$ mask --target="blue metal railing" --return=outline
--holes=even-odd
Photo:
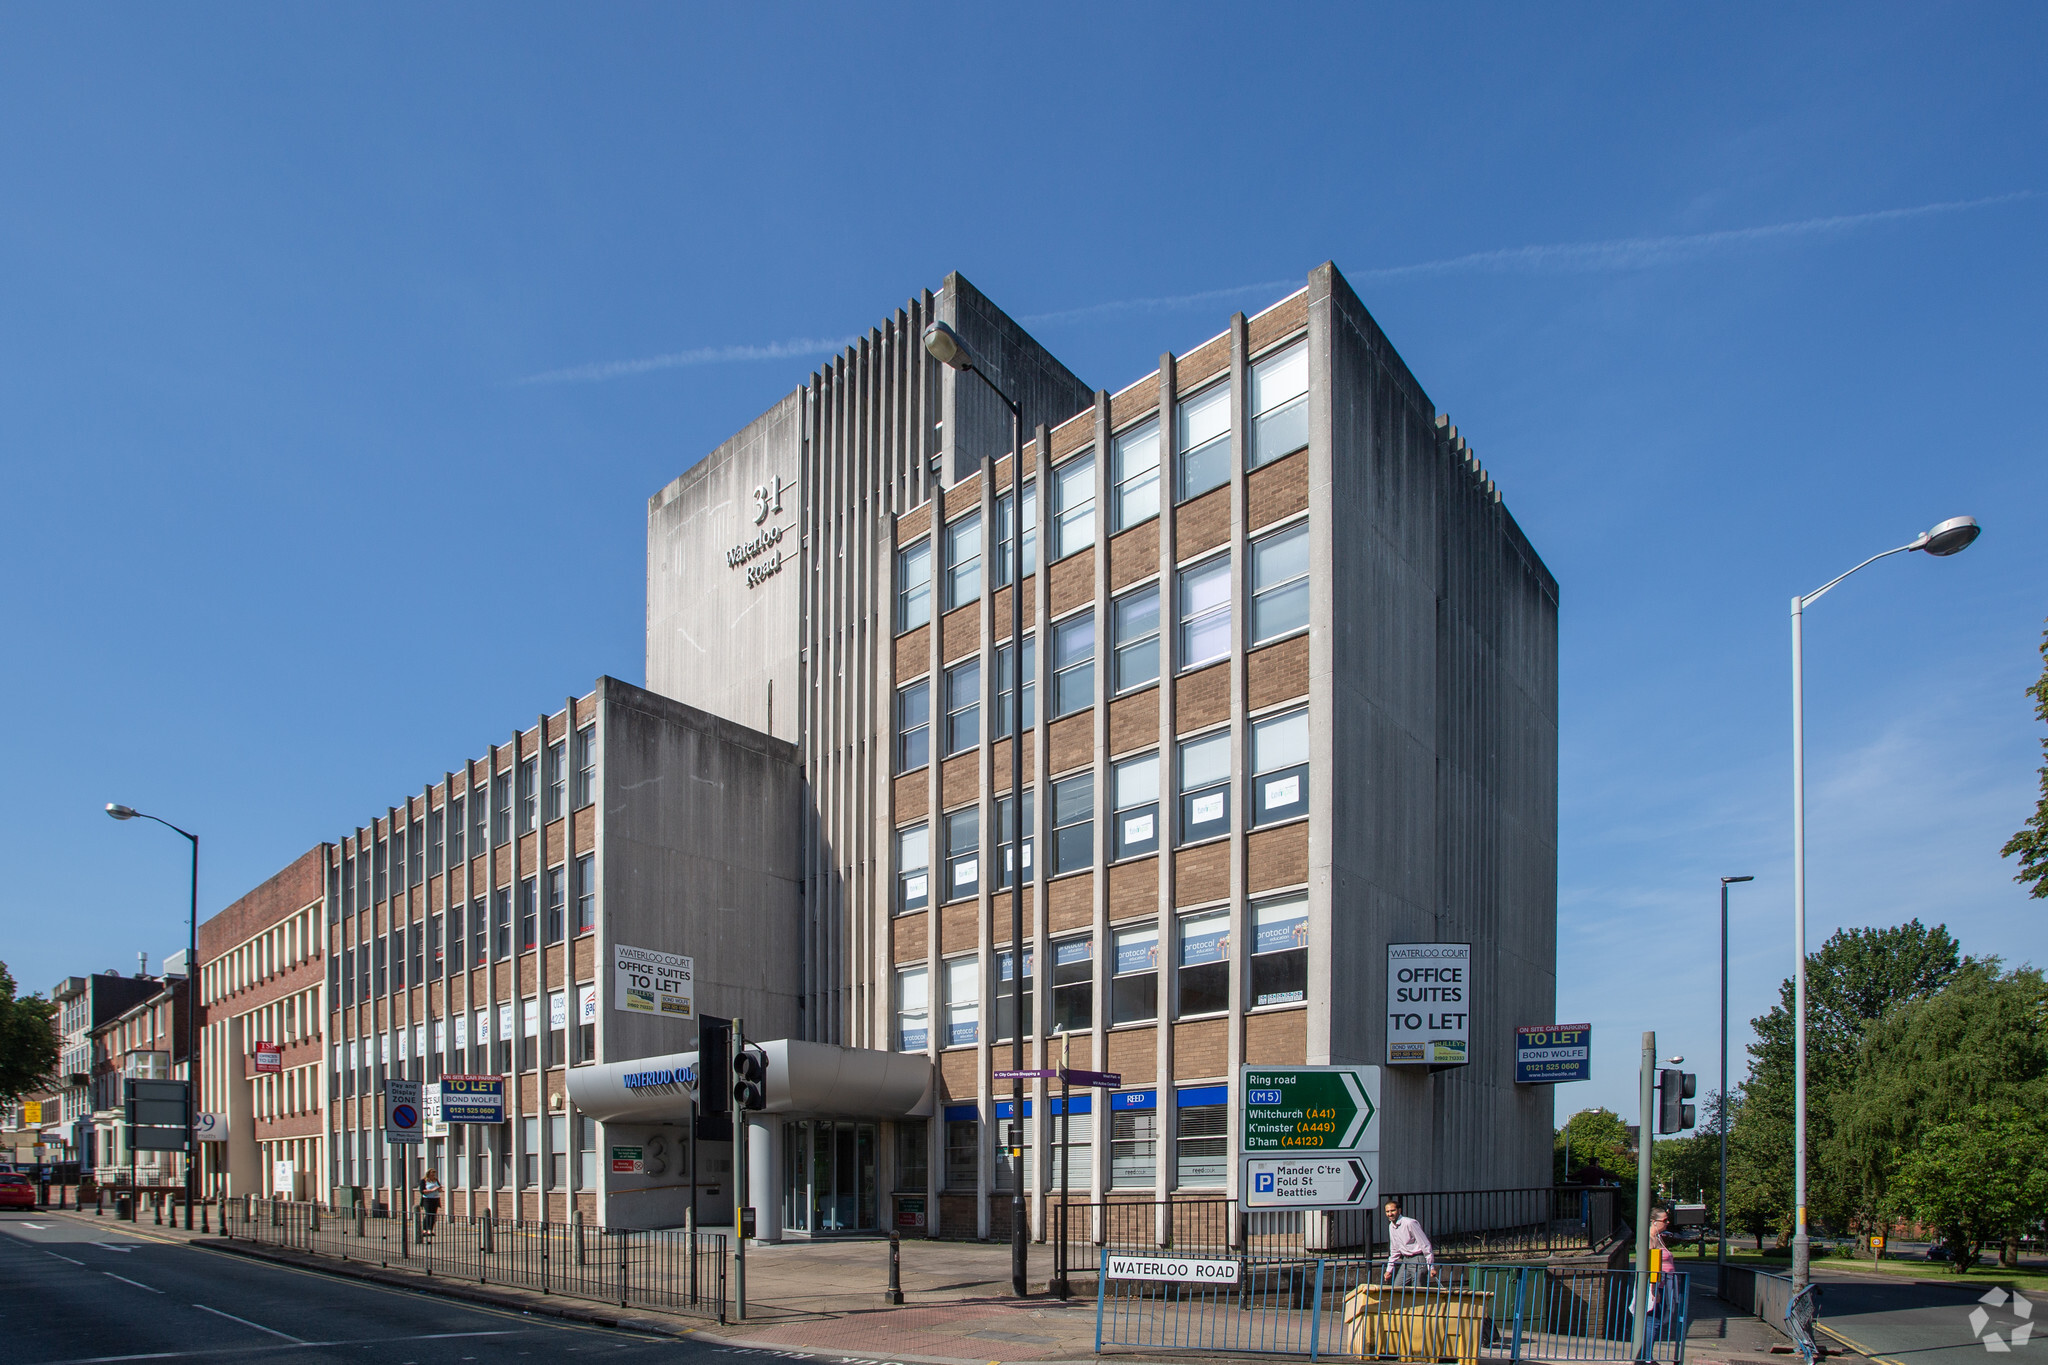
[[[1217,1280],[1130,1278],[1142,1268],[1131,1257],[1103,1251],[1097,1268],[1097,1348],[1139,1348],[1154,1351],[1232,1352],[1405,1361],[1627,1362],[1633,1359],[1635,1272],[1526,1265],[1440,1265],[1424,1285],[1384,1285],[1382,1266],[1357,1256],[1180,1261],[1183,1275],[1214,1274]],[[1647,1307],[1648,1359],[1683,1365],[1690,1275],[1679,1271],[1653,1283]]]

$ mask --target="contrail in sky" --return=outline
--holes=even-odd
[[[1391,280],[1434,275],[1484,272],[1571,273],[1644,269],[1697,259],[1719,250],[1747,244],[1841,232],[1873,224],[2000,205],[2035,198],[2035,192],[2023,191],[2002,195],[1700,233],[1502,248],[1407,265],[1345,271],[1353,281]],[[1299,288],[1300,279],[1264,282],[1192,294],[1122,300],[1024,318],[1027,323],[1057,323],[1132,311],[1163,311],[1255,292]]]
[[[858,336],[835,339],[800,338],[763,345],[739,345],[711,346],[631,360],[590,363],[531,375],[514,382],[523,385],[602,381],[647,373],[652,371],[720,363],[795,358],[834,353],[858,342]]]

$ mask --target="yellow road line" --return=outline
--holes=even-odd
[[[1881,1365],[1903,1365],[1895,1359],[1879,1355],[1871,1348],[1857,1341],[1830,1325],[1817,1324],[1819,1330],[1836,1339],[1856,1352]]]

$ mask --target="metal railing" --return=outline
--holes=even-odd
[[[423,1215],[376,1216],[363,1209],[338,1211],[307,1202],[245,1198],[223,1201],[221,1227],[226,1237],[344,1260],[366,1262],[485,1285],[492,1284],[594,1301],[712,1317],[722,1323],[727,1319],[727,1237],[721,1233],[613,1229],[577,1222],[563,1223],[482,1215],[441,1215],[429,1227]]]
[[[1431,1284],[1387,1286],[1370,1262],[1357,1257],[1316,1257],[1304,1262],[1239,1259],[1230,1283],[1124,1278],[1139,1267],[1105,1249],[1098,1258],[1096,1347],[1134,1347],[1152,1351],[1241,1352],[1426,1362],[1455,1361],[1625,1362],[1633,1359],[1634,1272],[1520,1265],[1470,1264],[1439,1266]],[[1679,1271],[1653,1284],[1647,1312],[1648,1359],[1682,1365],[1688,1320],[1689,1275]]]
[[[1057,1279],[1093,1273],[1103,1250],[1144,1255],[1162,1251],[1257,1260],[1306,1260],[1336,1256],[1369,1257],[1386,1245],[1385,1220],[1379,1207],[1341,1212],[1239,1210],[1234,1200],[1209,1195],[1158,1200],[1049,1201],[1048,1220]],[[1568,1186],[1476,1191],[1432,1192],[1400,1196],[1404,1213],[1419,1220],[1431,1238],[1439,1261],[1485,1261],[1589,1253],[1616,1231],[1614,1187]]]

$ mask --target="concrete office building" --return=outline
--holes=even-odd
[[[1126,1077],[1105,1115],[1075,1104],[1070,1177],[1074,1193],[1137,1199],[1237,1191],[1231,1131],[1240,1063],[1388,1062],[1387,948],[1394,943],[1470,943],[1469,1064],[1389,1067],[1384,1088],[1383,1187],[1403,1191],[1548,1185],[1551,1095],[1513,1082],[1514,1027],[1551,1021],[1555,982],[1556,586],[1470,450],[1437,410],[1337,270],[1325,264],[1299,290],[1113,394],[1089,389],[958,275],[919,297],[649,501],[646,664],[648,689],[774,737],[801,772],[802,831],[787,847],[801,901],[770,978],[795,998],[763,1036],[833,1050],[843,1068],[891,1055],[929,1066],[932,1094],[913,1100],[915,1065],[866,1099],[795,1077],[756,1126],[752,1196],[766,1237],[895,1224],[944,1236],[1001,1235],[1012,1181],[1024,1180],[1038,1229],[1061,1166],[1045,1083],[1030,1092],[1022,1172],[1000,1157],[994,1127],[1007,1117],[1011,972],[1005,854],[1012,761],[1024,765],[1027,1067],[1071,1062]],[[1016,473],[1006,412],[975,376],[939,366],[919,343],[931,321],[947,321],[1025,411],[1023,565],[1002,545]],[[622,1095],[585,1087],[594,1112],[677,1123],[680,1101]],[[1010,640],[1010,594],[1021,566],[1025,637]],[[728,950],[679,935],[707,974]]]
[[[593,689],[421,787],[327,848],[323,861],[328,1015],[324,1139],[336,1196],[396,1206],[432,1165],[450,1189],[450,1211],[564,1220],[575,1210],[613,1226],[681,1224],[694,1186],[704,1217],[730,1217],[730,1143],[704,1149],[692,1173],[682,1130],[572,1105],[568,1078],[614,1059],[672,1054],[695,1045],[694,1012],[743,1017],[765,1037],[799,1034],[804,1002],[796,987],[802,797],[793,746],[606,676]],[[381,1095],[391,1077],[434,1083],[449,1075],[505,1076],[505,1123],[429,1126],[423,1151],[397,1152],[384,1141]],[[696,957],[693,1013],[640,1010],[616,988],[615,953],[619,947]],[[643,1169],[613,1172],[605,1144],[633,1145]]]

